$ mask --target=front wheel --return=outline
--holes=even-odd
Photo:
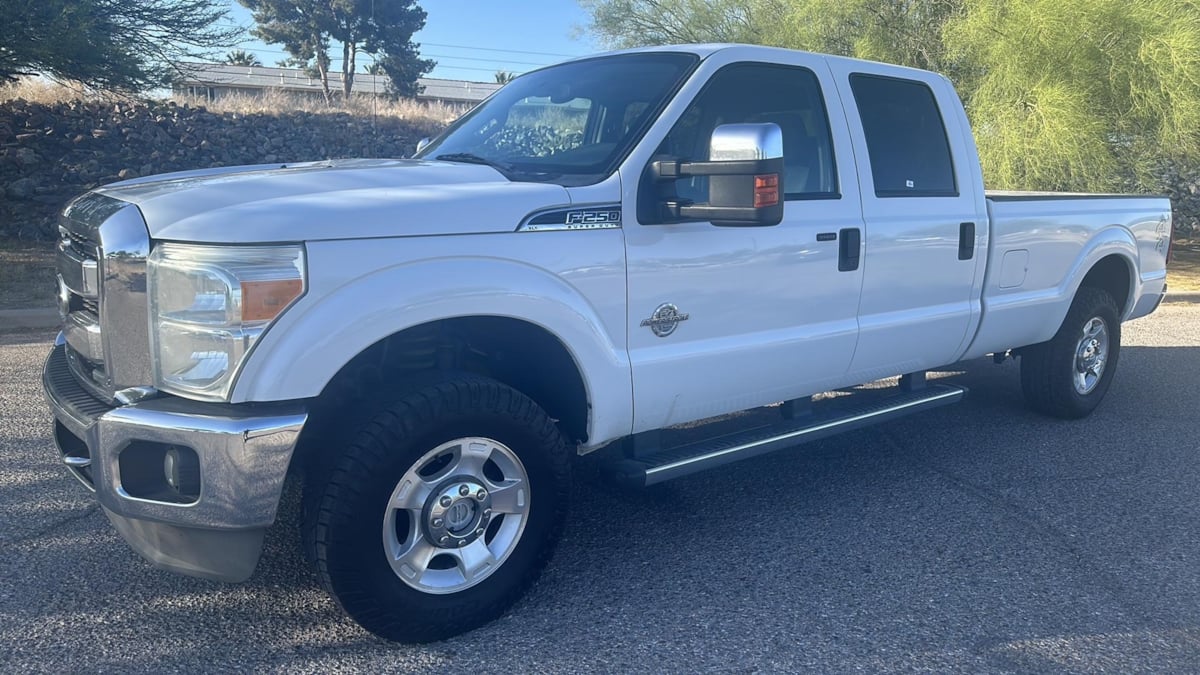
[[[565,519],[569,481],[569,457],[558,429],[538,405],[515,390],[492,380],[468,375],[452,377],[406,394],[374,416],[335,461],[331,475],[310,477],[308,488],[314,507],[306,515],[320,580],[347,613],[368,630],[384,638],[404,642],[425,642],[445,638],[477,627],[499,616],[525,592],[546,565]]]
[[[1120,352],[1121,327],[1116,303],[1106,291],[1086,286],[1080,288],[1060,329],[1050,341],[1022,349],[1021,355],[1021,380],[1023,392],[1028,405],[1037,412],[1065,419],[1075,419],[1087,416],[1097,407],[1107,392],[1116,369]]]

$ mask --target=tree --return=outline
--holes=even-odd
[[[333,100],[329,84],[330,48],[335,41],[341,45],[342,96],[348,97],[353,87],[357,57],[360,51],[376,55],[376,61],[393,80],[396,88],[409,90],[415,86],[415,80],[434,66],[432,61],[421,59],[411,37],[424,26],[425,12],[411,0],[237,0],[252,11],[257,25],[253,33],[268,43],[281,44],[291,56],[293,62],[313,71],[320,80],[327,100]]]
[[[1020,189],[1100,190],[1125,188],[1162,189],[1163,170],[1172,165],[1194,165],[1200,157],[1200,3],[1195,0],[1076,0],[1067,4],[1054,0],[966,0],[966,11],[948,26],[946,39],[954,57],[971,67],[962,85],[988,182],[997,187]]]
[[[0,81],[11,81],[22,75],[40,73],[53,78],[76,80],[93,87],[125,91],[138,91],[169,84],[178,73],[177,64],[183,61],[211,58],[214,51],[235,46],[243,35],[240,28],[219,25],[218,21],[227,15],[225,4],[220,0],[0,0],[0,14],[5,18],[0,24]]]
[[[719,42],[762,42],[760,26],[756,19],[756,9],[763,4],[757,0],[580,0],[580,5],[592,16],[588,30],[594,33],[607,45],[618,48],[680,43]]]
[[[1190,167],[1200,165],[1200,0],[827,0],[582,0],[592,16],[591,31],[614,46],[731,39],[870,59],[934,70],[949,75],[962,96],[972,122],[987,185],[998,188],[1088,190],[1127,189],[1179,193]]]
[[[262,64],[258,57],[252,53],[241,49],[228,52],[225,57],[225,63],[232,65],[254,67],[261,66]]]
[[[516,76],[514,73],[503,70],[498,70],[494,75],[495,83],[503,85],[512,81]]]

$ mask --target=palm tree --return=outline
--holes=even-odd
[[[494,74],[495,82],[502,85],[509,83],[516,77],[516,74],[503,70],[499,70]]]
[[[253,67],[262,66],[262,62],[254,54],[241,49],[237,49],[226,54],[225,59],[225,63],[232,65]]]

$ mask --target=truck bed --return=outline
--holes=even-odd
[[[1171,205],[1166,196],[987,191],[986,195],[990,223],[987,268],[981,302],[981,321],[977,336],[963,358],[971,358],[1051,339],[1064,318],[1084,273],[1102,260],[1114,256],[1129,269],[1131,291],[1125,298],[1116,298],[1126,321],[1152,312],[1165,289],[1166,253],[1171,231]]]

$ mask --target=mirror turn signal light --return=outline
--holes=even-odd
[[[754,208],[760,208],[774,206],[779,203],[779,178],[778,174],[765,174],[754,176]]]

